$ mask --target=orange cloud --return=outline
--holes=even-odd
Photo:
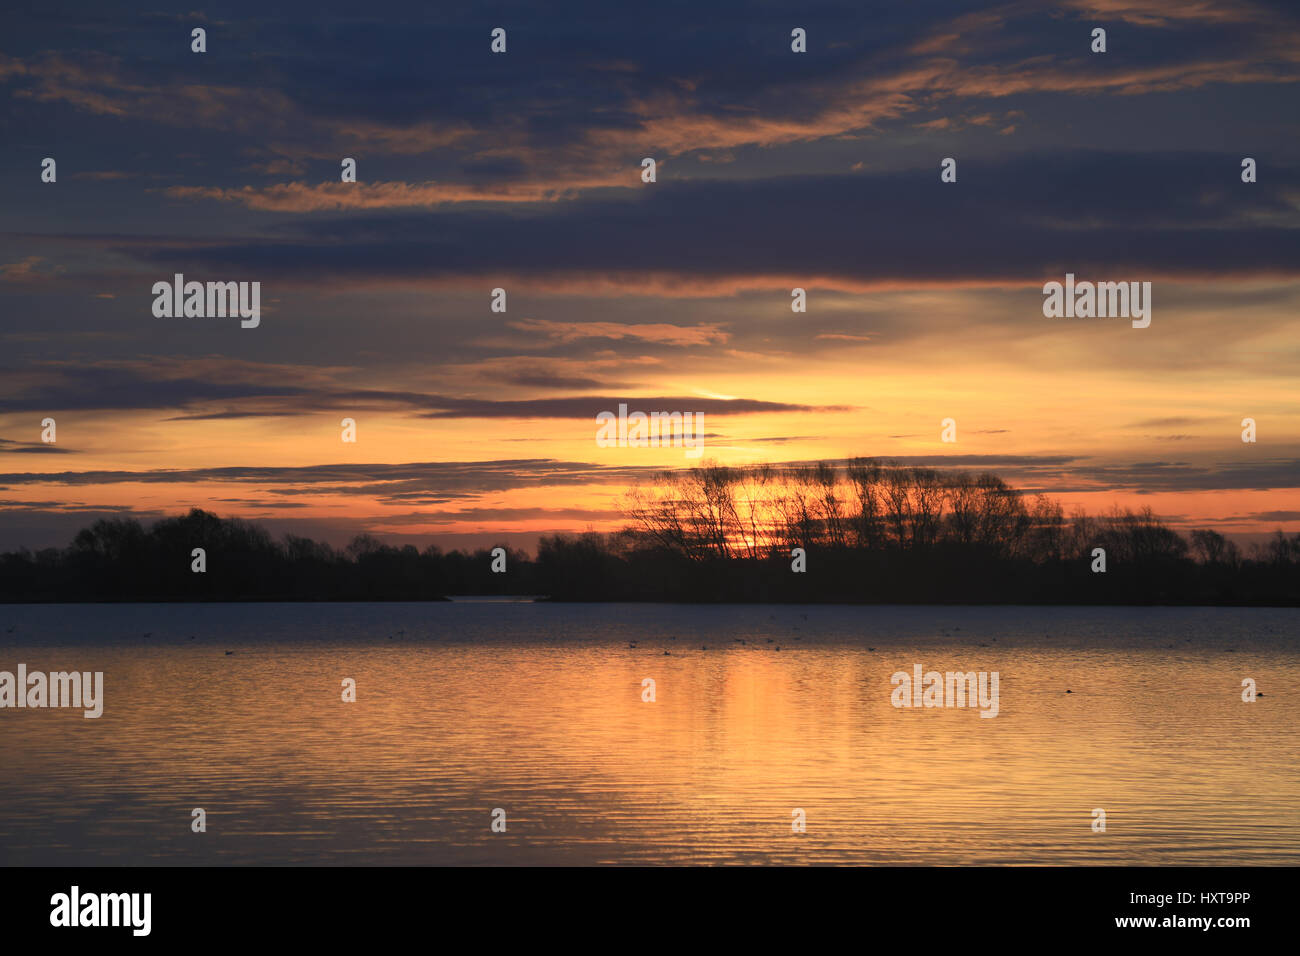
[[[0,282],[31,282],[47,279],[62,271],[62,267],[56,266],[47,269],[40,265],[46,261],[42,256],[30,256],[17,262],[0,265]]]
[[[567,342],[590,338],[627,339],[673,345],[703,345],[727,342],[731,335],[714,325],[701,325],[686,327],[663,323],[634,324],[630,325],[610,322],[561,322],[526,319],[508,323],[511,327],[524,331],[539,332],[556,341]]]
[[[1194,21],[1204,23],[1240,23],[1263,24],[1277,20],[1272,11],[1257,4],[1238,0],[1223,3],[1218,0],[1062,0],[1065,6],[1086,14],[1120,20],[1142,26],[1168,26],[1170,21]]]
[[[471,202],[537,202],[564,199],[585,189],[632,184],[640,181],[635,172],[625,172],[566,182],[544,181],[487,185],[430,182],[320,183],[291,182],[263,187],[246,186],[238,189],[180,186],[165,189],[167,196],[179,199],[206,199],[244,204],[247,208],[283,212],[312,212],[326,210],[389,208]]]

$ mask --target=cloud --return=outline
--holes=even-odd
[[[713,325],[686,327],[666,323],[644,324],[626,324],[610,322],[562,322],[545,320],[526,319],[506,323],[519,331],[538,332],[553,340],[567,342],[596,338],[619,340],[628,339],[670,345],[687,346],[725,343],[730,337],[729,333]]]
[[[520,372],[506,375],[501,379],[510,384],[529,387],[556,389],[623,389],[633,387],[630,383],[621,383],[580,376],[553,376],[549,374]],[[485,376],[495,380],[499,377],[486,371]]]
[[[1274,24],[1285,26],[1289,21],[1279,13],[1259,3],[1218,0],[1109,0],[1063,0],[1064,6],[1091,17],[1105,17],[1147,27],[1168,27],[1196,23],[1220,25],[1229,24],[1267,25]]]
[[[125,363],[99,365],[62,362],[5,371],[0,383],[0,399],[6,411],[57,411],[103,409],[172,409],[205,402],[227,402],[238,399],[301,398],[310,393],[307,388],[263,383],[210,380],[203,376],[202,363],[195,363],[187,373],[178,368],[169,370]]]
[[[552,202],[573,197],[587,189],[630,186],[637,181],[637,173],[630,169],[571,181],[543,181],[487,184],[447,182],[406,183],[398,182],[319,183],[291,182],[261,187],[245,186],[234,188],[190,186],[172,186],[163,190],[168,197],[179,200],[205,200],[240,203],[253,210],[301,213],[344,210],[368,210],[464,203],[523,203]]]
[[[443,11],[437,32],[411,28],[399,14],[382,20],[354,12],[345,20],[315,10],[308,24],[295,15],[231,20],[213,41],[222,45],[198,69],[183,42],[166,52],[176,28],[152,15],[117,18],[112,27],[144,36],[150,55],[114,55],[69,46],[0,56],[0,81],[16,102],[58,106],[138,127],[193,131],[223,142],[242,139],[252,162],[222,171],[197,163],[189,168],[207,179],[171,189],[172,198],[237,203],[255,210],[301,213],[428,206],[468,202],[507,204],[553,202],[591,191],[643,192],[638,163],[643,156],[656,156],[666,168],[740,165],[746,152],[872,136],[896,123],[950,136],[957,129],[1014,129],[1013,113],[994,102],[1015,96],[1126,97],[1226,86],[1294,84],[1300,55],[1296,17],[1279,8],[1256,4],[1069,0],[1048,17],[1038,4],[1014,2],[967,14],[957,6],[897,8],[865,20],[852,3],[819,3],[812,32],[815,53],[795,59],[788,54],[788,25],[775,11],[722,3],[709,8],[716,21],[746,25],[725,44],[709,30],[686,35],[675,21],[649,25],[632,10],[557,18],[521,5],[509,14],[519,52],[503,57],[484,56],[482,19],[471,11]],[[354,156],[376,168],[386,158],[414,157],[445,175],[411,179],[363,176],[357,184],[306,181],[305,160],[329,161],[335,173],[341,156]],[[1098,17],[1130,24],[1143,43],[1141,58],[1124,57],[1123,44],[1101,64],[1087,53],[1086,33],[1071,46],[1059,26],[1061,8],[1083,25]],[[255,186],[231,174],[294,176],[289,181]]]
[[[115,181],[133,178],[138,175],[138,173],[115,170],[108,170],[106,171],[79,171],[72,173],[72,179],[82,179],[96,181]]]
[[[421,289],[449,286],[476,288],[507,275],[533,289],[587,295],[720,296],[747,289],[813,288],[858,291],[936,287],[1036,286],[1067,273],[1125,279],[1288,277],[1300,276],[1300,167],[1274,166],[1275,189],[1238,188],[1239,156],[1218,154],[1140,155],[1073,151],[1065,155],[1028,154],[966,166],[959,188],[943,189],[934,170],[663,183],[644,199],[590,198],[551,208],[544,215],[454,210],[306,221],[275,239],[215,240],[205,247],[133,244],[116,250],[166,271],[210,270],[271,276],[287,287]],[[531,319],[522,327],[564,337],[614,327]],[[780,223],[817,223],[817,228],[778,228]]]
[[[1238,490],[1273,491],[1300,487],[1300,458],[1275,457],[1244,462],[1230,461],[1211,461],[1200,463],[1185,461],[1159,461],[1109,464],[1097,462],[1071,476],[1065,476],[1065,487],[1056,488],[1057,493],[1068,491],[1126,491],[1139,493]]]
[[[445,148],[468,134],[470,127],[461,123],[433,123],[389,124],[322,112],[314,115],[293,95],[275,84],[174,82],[161,85],[150,71],[157,67],[142,61],[133,63],[96,51],[83,51],[74,57],[61,52],[46,51],[24,59],[0,54],[0,81],[20,84],[12,91],[14,98],[42,103],[65,103],[83,112],[121,119],[136,119],[174,127],[207,129],[296,143],[298,155],[321,157],[338,155],[340,150],[363,146],[396,155],[419,154]],[[286,146],[283,151],[292,157],[294,150]]]
[[[73,449],[59,446],[55,443],[34,442],[30,443],[14,442],[0,438],[0,454],[30,453],[39,454],[65,454],[76,453]]]
[[[1217,420],[1207,416],[1170,416],[1144,419],[1126,424],[1121,427],[1133,429],[1176,427],[1206,424]]]
[[[174,416],[163,419],[165,421],[190,421],[221,420],[272,417],[290,417],[306,415],[306,412],[288,410],[242,411],[226,410],[228,411]]]
[[[441,419],[593,419],[601,411],[616,410],[621,402],[647,412],[666,409],[724,415],[850,410],[850,406],[825,406],[736,398],[707,398],[696,396],[587,395],[507,400],[468,398],[409,390],[352,387],[334,380],[338,370],[311,366],[291,367],[214,359],[186,360],[170,358],[141,362],[122,361],[83,365],[71,362],[52,362],[21,369],[1,370],[0,398],[7,412],[26,411],[186,409],[187,413],[168,417],[167,421],[213,420],[293,416],[326,409],[385,410]],[[216,404],[226,406],[218,410],[206,407]]]
[[[835,412],[852,410],[850,406],[820,406],[746,399],[714,399],[695,396],[661,397],[642,397],[626,396],[600,397],[586,396],[516,400],[456,399],[429,395],[431,403],[441,407],[423,413],[424,418],[519,418],[594,419],[599,412],[617,410],[620,404],[627,404],[629,411],[641,410],[645,412],[673,410],[711,415],[732,415],[789,412]]]
[[[570,521],[603,522],[621,520],[627,516],[624,510],[568,507],[558,508],[467,507],[432,512],[412,512],[401,515],[382,515],[375,518],[387,525],[412,524],[432,526],[476,521],[481,522],[501,522]]]
[[[5,264],[0,264],[0,282],[13,283],[25,283],[48,280],[62,270],[56,265],[44,265],[48,261],[40,256],[29,256],[16,262]]]
[[[814,336],[816,340],[840,341],[853,342],[864,342],[871,341],[875,336],[868,334],[832,333],[821,333]]]
[[[552,459],[509,459],[465,462],[420,462],[397,464],[362,464],[344,463],[301,466],[232,466],[184,469],[100,470],[0,474],[0,481],[7,486],[104,486],[118,484],[184,485],[211,484],[257,485],[263,494],[274,496],[331,495],[374,498],[393,503],[430,505],[477,498],[484,494],[519,489],[612,483],[619,487],[663,469],[659,468],[563,461]]]

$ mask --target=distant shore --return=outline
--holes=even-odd
[[[291,534],[277,541],[259,524],[195,509],[145,526],[133,518],[103,519],[80,531],[67,548],[0,553],[0,603],[447,601],[449,595],[579,602],[806,604],[1014,605],[1300,607],[1300,534],[1281,531],[1245,550],[1214,529],[1173,530],[1149,510],[1065,515],[1059,502],[1013,489],[996,475],[907,467],[868,458],[782,470],[767,465],[735,468],[712,464],[662,474],[629,490],[625,505],[628,525],[618,532],[541,535],[534,555],[504,545],[467,552],[392,546],[371,535],[358,535],[345,549]]]

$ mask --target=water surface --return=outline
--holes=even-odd
[[[106,684],[104,716],[88,721],[77,710],[0,710],[0,864],[591,864],[595,863],[1110,864],[1300,864],[1300,713],[1293,690],[1300,659],[1300,611],[1284,609],[814,607],[440,603],[0,606],[0,670],[103,670]],[[918,663],[928,670],[999,671],[1000,713],[989,720],[973,709],[893,708],[890,675]],[[1250,705],[1240,699],[1242,678],[1253,677],[1266,695]],[[194,807],[207,810],[207,833],[190,832]],[[341,702],[341,680],[356,679],[358,702]],[[506,810],[507,832],[490,831],[492,809]],[[807,833],[791,833],[793,809],[806,812]],[[1107,831],[1092,832],[1092,809],[1106,809]],[[644,678],[655,680],[656,702],[641,701]]]

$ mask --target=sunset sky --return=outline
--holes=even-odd
[[[1248,537],[1300,525],[1300,12],[1295,3],[1077,0],[1057,3],[572,4],[546,14],[535,4],[224,4],[187,14],[117,12],[102,3],[46,3],[5,14],[0,65],[0,548],[56,546],[101,515],[161,516],[197,507],[340,543],[364,531],[397,543],[532,546],[540,532],[618,528],[622,492],[642,474],[692,464],[680,448],[597,448],[595,415],[619,408],[704,413],[707,457],[728,463],[875,457],[984,470],[1091,511],[1148,506],[1180,530],[1203,525]],[[244,330],[236,318],[155,318],[151,287],[178,272],[188,280],[261,282],[261,326]],[[1044,318],[1042,286],[1069,273],[1081,280],[1152,282],[1153,320]],[[356,158],[358,183],[339,182],[342,158]],[[492,288],[507,289],[508,312],[490,311]],[[939,181],[943,158],[957,159],[957,183]],[[791,312],[793,287],[807,289],[808,312]],[[1094,27],[1107,30],[1107,53],[1090,53]],[[507,30],[507,52],[490,52],[492,28]],[[207,53],[191,53],[192,28],[206,29]],[[40,441],[44,417],[57,420],[57,444]],[[940,442],[942,419],[956,419],[957,443]],[[1242,158],[1257,160],[1258,182],[1242,183]],[[341,442],[342,418],[356,419],[358,442]],[[657,182],[642,183],[642,158],[657,159]],[[1258,442],[1240,441],[1244,417],[1257,420]],[[807,53],[790,51],[794,27],[807,30]],[[41,182],[43,158],[57,160],[57,182]]]

